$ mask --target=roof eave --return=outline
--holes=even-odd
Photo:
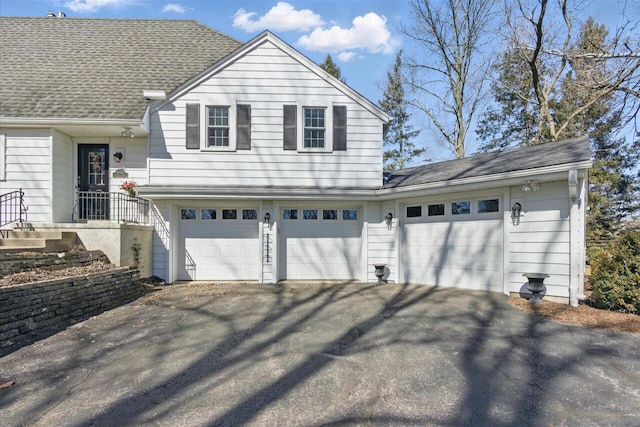
[[[376,105],[365,97],[338,79],[327,73],[311,60],[279,38],[269,31],[265,31],[260,34],[237,49],[219,60],[178,87],[169,93],[166,100],[154,106],[152,112],[156,111],[201,83],[229,65],[239,58],[257,47],[267,41],[272,42],[321,78],[333,85],[356,101],[385,123],[389,122],[389,117],[387,113],[382,110]]]
[[[225,199],[262,199],[267,198],[276,200],[283,199],[312,199],[347,200],[365,200],[374,198],[376,189],[371,189],[309,188],[267,188],[259,189],[248,187],[206,187],[196,186],[192,187],[182,186],[160,186],[147,185],[136,188],[141,196],[156,199],[187,199],[192,200],[216,198]]]
[[[592,167],[592,162],[588,159],[587,161],[568,163],[543,167],[466,178],[425,183],[405,186],[384,188],[377,191],[376,195],[382,199],[393,199],[401,197],[414,196],[418,196],[445,192],[458,191],[473,190],[481,188],[498,187],[503,187],[522,184],[523,180],[535,177],[548,181],[566,178],[566,174],[571,170],[584,170]]]
[[[133,126],[142,126],[144,121],[143,119],[115,119],[71,118],[43,118],[21,117],[0,117],[0,126],[23,125],[36,125],[40,126],[51,125],[110,125]]]

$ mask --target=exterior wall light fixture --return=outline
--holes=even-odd
[[[392,222],[393,216],[393,215],[390,211],[389,213],[385,215],[384,220],[385,218],[385,223],[386,223],[389,229],[391,229]]]
[[[525,192],[533,191],[535,192],[539,191],[541,188],[541,184],[537,182],[533,181],[527,181],[524,185],[523,183],[522,190]]]
[[[520,203],[516,202],[512,207],[512,214],[513,218],[519,218],[520,216],[522,207]]]
[[[264,215],[264,222],[268,224],[270,223],[270,218],[271,216],[269,212],[266,212]]]

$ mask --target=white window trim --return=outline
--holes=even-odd
[[[297,122],[299,125],[297,131],[297,151],[307,153],[328,153],[333,152],[333,104],[328,104],[325,102],[297,102]],[[305,123],[304,118],[304,112],[305,108],[321,108],[325,110],[325,146],[321,148],[314,147],[304,148],[304,127]]]
[[[180,221],[195,222],[202,222],[206,224],[219,223],[247,223],[252,222],[257,223],[259,220],[260,208],[253,206],[232,206],[220,205],[210,206],[211,205],[204,207],[200,206],[184,207],[180,207],[178,214],[180,218]],[[216,219],[202,219],[202,210],[206,209],[212,209],[216,211]],[[182,219],[182,210],[186,209],[191,209],[195,210],[195,219]],[[255,210],[257,215],[257,219],[243,219],[243,210]],[[223,219],[223,210],[236,210],[236,219]]]
[[[447,203],[445,202],[427,202],[424,206],[424,217],[429,218],[434,218],[432,219],[438,218],[442,218],[447,216]],[[432,205],[443,205],[444,209],[444,214],[442,215],[429,215],[429,206]]]
[[[412,204],[408,204],[403,207],[403,215],[405,220],[409,222],[421,222],[422,219],[426,217],[425,212],[425,204],[423,203],[414,203]],[[421,215],[417,216],[408,216],[408,211],[407,213],[408,208],[413,207],[419,207],[417,206],[421,207]]]
[[[458,218],[467,216],[469,217],[474,214],[474,205],[475,199],[471,198],[462,198],[460,199],[451,200],[448,204],[448,209],[450,216],[454,218]],[[453,213],[453,203],[469,203],[469,212],[456,214]]]
[[[227,152],[236,151],[237,147],[236,132],[236,103],[231,104],[227,102],[208,102],[201,104],[200,113],[200,122],[204,125],[201,126],[200,141],[201,151],[218,152]],[[208,111],[209,107],[227,107],[229,112],[229,146],[208,146],[208,131],[209,127],[208,122]]]
[[[415,202],[416,203],[406,204],[402,208],[405,223],[427,223],[446,222],[476,220],[487,220],[498,219],[502,217],[503,202],[503,197],[496,195],[488,195],[488,196],[453,198],[444,200]],[[499,204],[499,208],[498,212],[486,212],[482,213],[478,212],[477,204],[479,200],[490,200],[497,199]],[[452,203],[457,202],[465,202],[470,201],[470,213],[454,215],[452,212]],[[428,205],[444,204],[445,210],[444,215],[432,216],[428,216]],[[406,208],[415,206],[422,206],[422,215],[418,217],[408,217],[406,213]]]
[[[327,207],[303,206],[295,207],[285,206],[279,208],[279,219],[285,223],[294,222],[312,222],[316,221],[321,222],[341,223],[339,222],[355,223],[360,221],[362,212],[358,207]],[[284,210],[298,210],[298,219],[284,219],[283,214]],[[323,210],[337,210],[337,219],[323,219]],[[342,210],[355,210],[357,218],[353,220],[344,219],[343,216]],[[318,210],[317,219],[304,219],[304,210]]]
[[[475,212],[478,216],[485,217],[493,215],[500,215],[502,212],[502,199],[499,197],[488,197],[484,198],[478,198],[474,200],[474,204]],[[479,208],[478,203],[483,200],[486,201],[493,200],[497,200],[498,202],[498,209],[497,211],[487,212],[479,212]]]
[[[6,135],[4,134],[0,134],[0,181],[6,181]]]

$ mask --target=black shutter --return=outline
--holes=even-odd
[[[251,150],[251,105],[243,105],[237,104],[237,124],[236,128],[237,134],[237,150]]]
[[[333,151],[347,151],[347,127],[346,106],[333,106]]]
[[[283,105],[283,145],[284,150],[297,150],[297,105]]]
[[[200,133],[199,118],[200,104],[186,104],[186,149],[200,149]]]

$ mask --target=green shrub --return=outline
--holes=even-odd
[[[607,255],[607,251],[600,246],[591,246],[587,248],[586,252],[588,264],[592,267],[599,264]]]
[[[593,299],[597,307],[612,310],[640,314],[640,231],[625,231],[612,242],[608,251],[593,250],[590,256],[594,257],[590,261],[592,267]]]

